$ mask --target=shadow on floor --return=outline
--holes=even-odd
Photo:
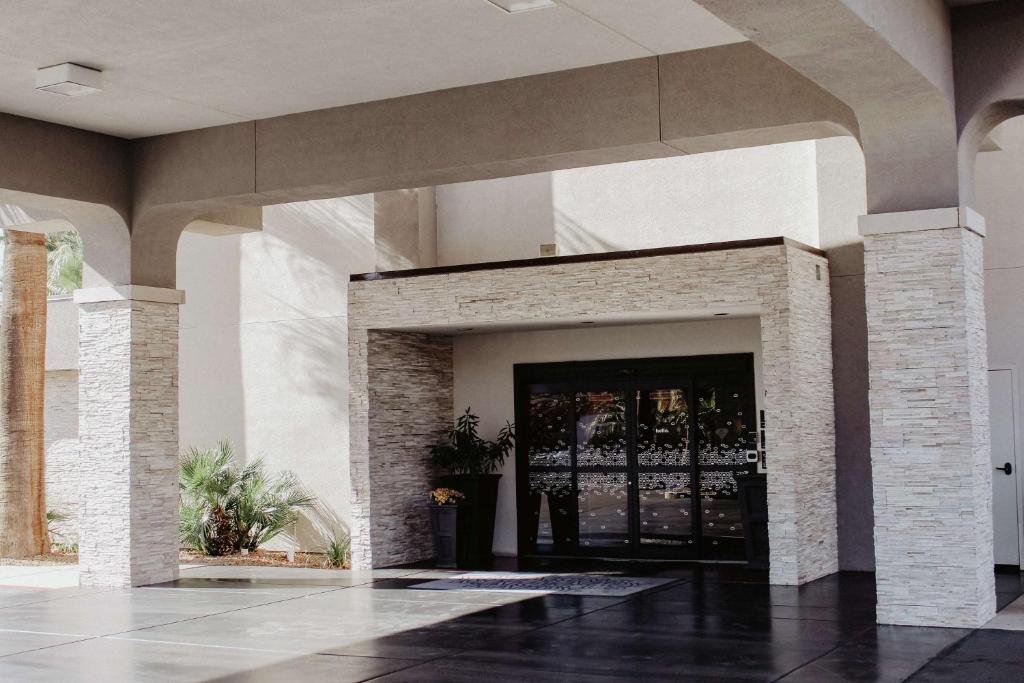
[[[764,575],[739,568],[687,566],[665,570],[647,569],[641,574],[673,579],[671,584],[623,598],[558,595],[537,596],[494,607],[422,628],[415,628],[333,649],[328,653],[408,661],[405,667],[371,680],[382,681],[556,681],[669,680],[802,681],[905,681],[921,669],[920,680],[985,680],[986,671],[1006,682],[1007,654],[996,655],[993,643],[1006,639],[998,635],[991,640],[967,630],[884,626],[875,625],[873,574],[842,573],[799,587],[768,586]],[[957,658],[961,648],[982,648],[985,659],[977,676],[963,677],[958,664],[944,664],[944,657]],[[403,577],[374,581],[373,589],[416,591],[423,578]],[[261,681],[283,679],[297,662],[292,661],[259,671]],[[1004,603],[1020,595],[1019,574],[999,582]],[[1024,657],[1024,633],[1010,636],[1017,657]],[[250,673],[219,679],[225,681],[251,680]],[[940,677],[950,670],[955,678]]]
[[[424,589],[421,584],[454,576],[458,573],[410,567],[366,572],[254,567],[197,567],[184,570],[178,581],[126,591],[0,587],[0,680],[37,681],[369,681],[663,681],[906,681],[1016,681],[1024,669],[1024,632],[876,626],[874,576],[845,572],[798,587],[767,585],[766,575],[733,566],[636,566],[636,573],[605,567],[601,575],[639,574],[667,582],[630,595],[595,595]],[[1002,605],[1021,593],[1020,574],[996,577]],[[526,580],[528,590],[542,585]]]

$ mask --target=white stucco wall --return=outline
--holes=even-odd
[[[1020,295],[1024,290],[1024,116],[1006,122],[996,130],[1002,151],[983,152],[978,155],[976,163],[976,209],[985,217],[987,235],[984,241],[985,301],[989,368],[1011,368],[1015,370],[1018,390],[1024,392],[1024,343],[1024,301]],[[1024,414],[1018,406],[1017,420],[1024,421]],[[1019,398],[1019,406],[1024,406],[1024,393]]]
[[[732,319],[661,324],[597,327],[574,329],[462,335],[454,339],[454,408],[459,414],[469,405],[481,419],[481,434],[492,439],[506,420],[514,421],[514,397],[513,366],[517,363],[525,363],[753,352],[755,356],[755,388],[759,406],[762,395],[759,320],[755,318]],[[500,486],[498,516],[495,533],[494,551],[503,555],[514,555],[516,551],[516,515],[514,454],[506,461]]]
[[[561,254],[590,253],[785,235],[812,246],[818,246],[819,205],[817,195],[816,142],[808,141],[679,157],[622,163],[443,186],[437,188],[438,261],[442,265],[539,256],[539,244],[557,243]],[[839,146],[836,155],[847,154],[850,148]]]
[[[265,207],[263,232],[217,237],[185,233],[178,247],[178,283],[187,293],[187,302],[181,309],[180,405],[182,446],[209,446],[226,437],[249,459],[264,457],[270,470],[291,469],[318,498],[323,507],[298,529],[298,545],[309,550],[322,547],[326,535],[346,526],[348,499],[347,287],[349,274],[374,270],[372,194],[341,199]]]
[[[78,369],[60,369],[46,371],[44,390],[45,394],[44,408],[46,473],[45,480],[47,509],[67,515],[67,520],[51,525],[56,543],[75,544],[78,540],[79,480],[78,399]]]

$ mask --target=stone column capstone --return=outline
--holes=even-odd
[[[184,291],[130,285],[77,290],[74,297],[79,306],[79,332],[80,371],[79,408],[81,499],[79,561],[81,584],[124,587],[174,580],[178,574],[178,373],[179,305],[184,302]]]
[[[877,620],[881,623],[976,628],[991,618],[995,610],[992,527],[983,259],[984,219],[966,207],[861,216],[860,230],[864,238],[872,466],[877,597]]]

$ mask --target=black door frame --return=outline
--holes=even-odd
[[[626,466],[598,468],[605,471],[622,469],[627,473],[630,547],[618,553],[603,547],[596,551],[582,550],[579,544],[578,511],[575,507],[569,511],[572,520],[571,557],[603,557],[621,559],[660,559],[693,560],[705,559],[708,554],[702,541],[703,529],[700,491],[696,397],[697,378],[729,375],[746,385],[751,421],[748,431],[757,433],[753,353],[692,356],[518,364],[514,365],[515,420],[520,432],[515,447],[516,466],[517,538],[520,558],[553,556],[545,553],[523,552],[533,546],[528,532],[535,521],[531,519],[528,452],[529,444],[529,400],[531,393],[574,393],[588,387],[623,388],[626,398],[626,412],[627,448]],[[641,389],[666,388],[686,388],[690,409],[689,416],[692,438],[690,442],[690,467],[643,468],[639,465],[636,448],[636,392]],[[639,503],[639,471],[671,470],[688,471],[691,475],[691,532],[694,543],[691,549],[649,547],[641,553]],[[576,408],[573,400],[569,432],[571,461],[565,469],[570,472],[573,492],[577,490],[576,437]]]

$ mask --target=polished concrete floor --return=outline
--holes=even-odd
[[[764,575],[725,568],[644,569],[674,580],[656,589],[623,598],[423,590],[414,585],[452,573],[418,569],[359,572],[267,568],[189,567],[175,583],[124,591],[78,589],[66,585],[68,570],[0,567],[0,681],[474,681],[613,681],[617,680],[848,681],[1015,681],[1024,679],[1024,631],[936,629],[876,626],[872,575],[841,574],[798,588],[765,586]],[[1021,575],[999,575],[1000,604],[1004,607],[1021,596]],[[1002,613],[1003,628],[1024,627],[1023,598]]]

